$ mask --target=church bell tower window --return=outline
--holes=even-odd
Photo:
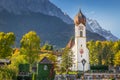
[[[83,31],[80,31],[80,37],[83,37]]]

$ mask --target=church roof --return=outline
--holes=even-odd
[[[71,49],[75,44],[75,41],[73,36],[68,43],[66,47]]]
[[[81,22],[84,26],[86,23],[86,18],[83,14],[81,10],[80,9],[78,13],[74,18],[74,22],[77,27]]]

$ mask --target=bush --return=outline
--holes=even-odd
[[[90,66],[90,69],[93,70],[100,70],[98,71],[102,70],[100,71],[108,70],[108,66],[104,65],[96,65],[94,66]]]
[[[4,79],[8,80],[12,80],[12,79],[16,80],[16,74],[14,70],[5,65],[6,66],[0,67],[0,80],[4,80]]]
[[[17,80],[24,80],[22,79],[27,80],[32,80],[30,76],[17,76]]]

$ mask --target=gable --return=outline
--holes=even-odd
[[[47,57],[45,57],[38,63],[47,64],[52,64],[52,60],[51,62]]]

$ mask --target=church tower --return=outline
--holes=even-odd
[[[87,49],[86,42],[86,17],[82,14],[81,10],[80,10],[77,15],[76,15],[74,19],[75,29],[75,38],[74,45],[71,50],[73,51],[73,55],[75,55],[73,57],[74,61],[73,59],[74,64],[73,65],[72,70],[77,71],[83,71],[83,68],[85,72],[86,71],[90,69],[89,60],[89,50]]]

